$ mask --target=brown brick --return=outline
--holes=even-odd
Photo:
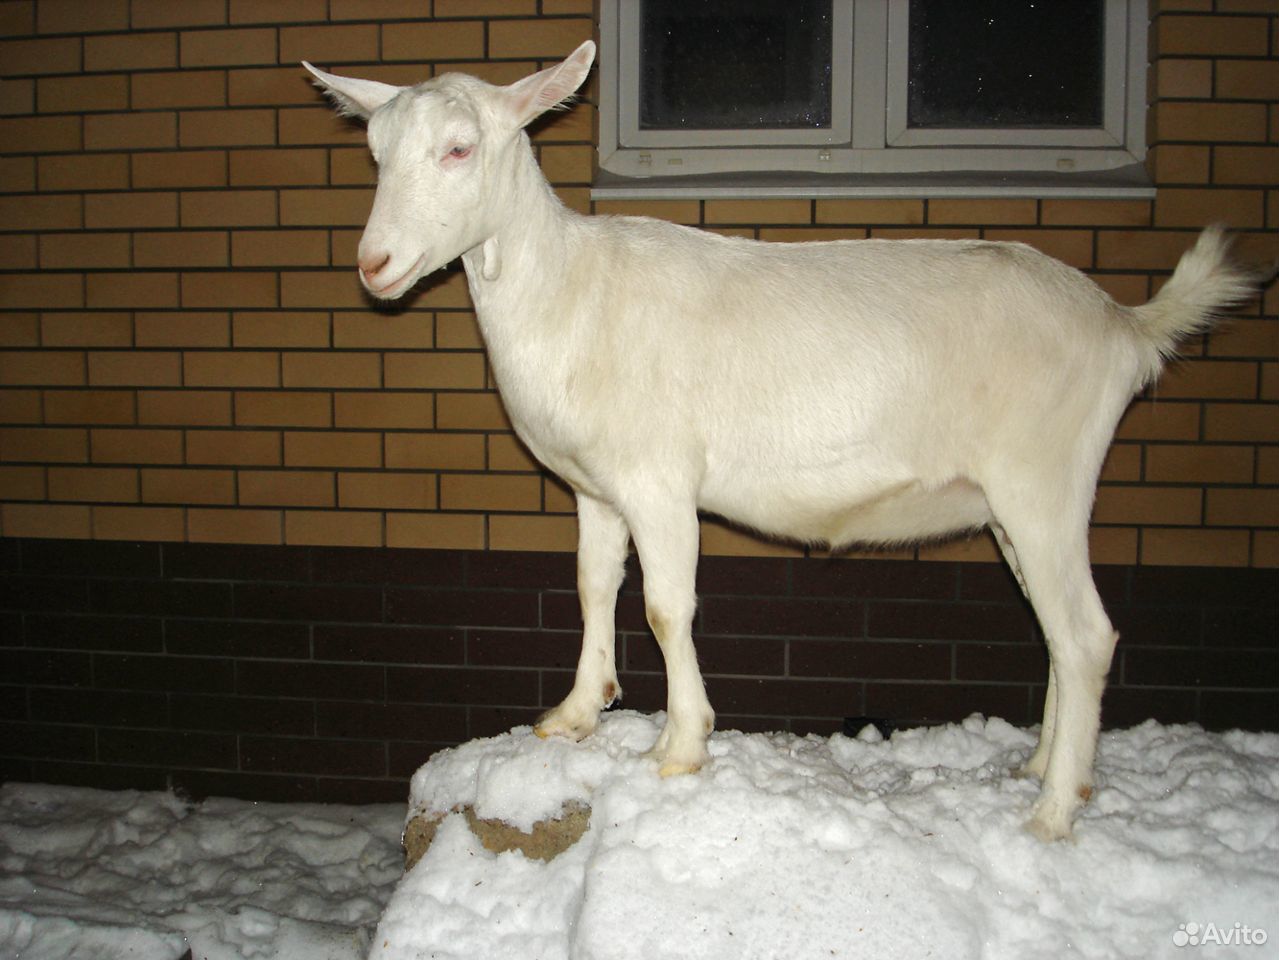
[[[577,539],[577,526],[575,518],[570,516],[507,515],[489,517],[489,547],[495,550],[524,550],[570,552],[576,549]],[[760,542],[755,541],[757,548]]]
[[[326,19],[325,0],[274,0],[269,6],[265,6],[258,0],[230,0],[230,20],[234,23],[250,23],[254,22],[279,23]],[[421,14],[420,6],[417,14]]]
[[[186,461],[191,464],[235,466],[277,466],[281,463],[280,446],[280,435],[277,431],[255,430],[193,430],[186,433]]]
[[[817,200],[815,222],[822,224],[920,224],[924,222],[924,203],[918,200],[839,199],[839,200]]]
[[[314,507],[333,506],[335,502],[335,477],[331,471],[264,471],[244,470],[239,472],[239,500],[241,504],[253,506],[309,506]]]
[[[1269,59],[1265,60],[1221,60],[1216,63],[1217,96],[1228,99],[1251,99],[1269,101],[1274,99],[1274,90],[1279,87],[1279,60]]]
[[[287,510],[285,514],[285,543],[303,545],[365,546],[372,547],[382,546],[383,519],[381,513],[369,512]]]
[[[374,393],[337,393],[334,397],[336,426],[341,427],[384,429],[428,429],[434,426],[434,396],[429,393],[416,393],[379,391]]]
[[[185,468],[181,469],[144,469],[141,473],[142,501],[148,503],[169,503],[209,505],[220,504],[231,505],[235,500],[235,472],[228,470],[198,469]]]
[[[125,540],[176,541],[185,540],[186,513],[184,509],[175,507],[111,506],[100,505],[92,507],[93,537],[100,540]]]
[[[312,392],[238,392],[235,397],[235,423],[241,426],[332,427],[332,395],[328,393]]]
[[[95,190],[125,189],[129,187],[129,158],[127,154],[108,154],[102,155],[73,154],[67,155],[42,156],[36,159],[40,189],[44,191]]]
[[[181,3],[175,3],[171,0],[132,0],[132,25],[134,29],[152,29],[169,27],[218,25],[226,22],[226,6],[224,0],[185,0]]]
[[[84,306],[83,281],[80,274],[54,274],[31,273],[27,274],[7,274],[0,286],[0,309],[55,309],[78,308]]]
[[[167,231],[136,234],[134,238],[134,262],[137,267],[179,267],[200,266],[215,267],[227,265],[227,238],[225,232],[209,231]]]
[[[224,186],[227,180],[225,151],[201,151],[187,150],[180,153],[149,153],[135,154],[132,159],[133,182],[134,188],[156,188]]]
[[[48,499],[45,477],[45,469],[40,467],[5,466],[0,468],[0,501],[12,501],[17,500],[40,501]]]
[[[1200,426],[1199,405],[1194,403],[1137,401],[1128,410],[1120,422],[1116,437],[1125,440],[1147,439],[1158,440],[1198,440]]]
[[[1204,99],[1212,97],[1213,65],[1212,61],[1205,59],[1162,59],[1156,62],[1155,75],[1156,99]]]
[[[267,150],[248,149],[232,151],[230,155],[230,181],[233,186],[292,185],[325,184],[327,174],[326,150],[317,148],[275,148]]]
[[[37,237],[32,234],[9,234],[0,236],[0,270],[17,270],[34,271],[37,267]]]
[[[280,217],[282,225],[347,225],[364,226],[372,206],[373,190],[361,188],[326,188],[328,189],[280,190]]]
[[[327,347],[329,343],[329,323],[328,314],[321,312],[237,312],[233,319],[233,343],[237,347]]]
[[[705,223],[806,224],[811,222],[811,200],[709,200],[705,202]]]
[[[329,0],[329,19],[334,21],[349,20],[395,20],[417,18],[423,16],[423,5],[421,0]],[[437,10],[435,16],[445,16]]]
[[[177,131],[176,114],[166,111],[152,112],[98,114],[87,115],[84,119],[84,146],[88,150],[148,149],[177,146]]]
[[[541,507],[541,479],[535,476],[495,475],[479,474],[447,474],[440,477],[440,501],[442,510],[455,510],[539,511]]]
[[[1142,530],[1141,561],[1142,565],[1191,566],[1248,566],[1248,531],[1154,528]]]
[[[86,278],[86,305],[93,308],[161,308],[178,306],[177,274],[172,273],[137,273],[89,274]]]
[[[291,467],[382,467],[382,436],[376,433],[335,431],[305,432],[289,431],[284,434],[284,465]]]
[[[543,58],[565,57],[584,41],[592,37],[594,30],[590,19],[555,19],[530,20],[496,20],[489,23],[489,56],[495,58],[534,57]]]
[[[433,345],[433,332],[429,316],[418,313],[408,313],[397,315],[359,311],[334,314],[334,346],[341,348],[416,349],[430,349]]]
[[[41,327],[41,315],[33,311],[28,312],[8,312],[0,315],[0,346],[17,347],[32,347],[40,345]],[[60,344],[47,343],[46,346],[55,346]]]
[[[49,116],[43,117],[0,118],[0,153],[35,153],[73,151],[81,149],[81,118],[77,116]],[[95,114],[85,118],[85,123],[99,119]]]
[[[134,408],[134,395],[132,391],[109,390],[51,390],[44,393],[44,422],[52,424],[71,424],[120,425],[133,423],[135,419]]]
[[[129,109],[128,77],[116,76],[42,77],[37,83],[37,93],[39,113],[76,113],[96,111],[116,111]]]
[[[1189,360],[1169,365],[1161,376],[1155,389],[1160,397],[1169,399],[1188,398],[1236,399],[1252,399],[1256,397],[1257,367],[1254,362],[1199,360]]]
[[[1211,151],[1207,145],[1160,144],[1153,147],[1149,154],[1151,171],[1156,183],[1160,185],[1171,184],[1208,184],[1210,177]]]
[[[132,316],[128,312],[110,313],[96,312],[86,313],[70,313],[46,312],[41,315],[41,334],[43,344],[48,347],[95,346],[102,347],[128,347],[132,345]]]
[[[129,0],[40,0],[37,4],[37,31],[43,34],[104,32],[126,30],[129,26]]]
[[[437,272],[425,280],[420,288],[420,295],[416,298],[406,297],[407,305],[413,307],[439,309],[473,309],[465,274],[462,270]],[[442,341],[438,346],[445,347]]]
[[[484,345],[474,313],[449,313],[437,314],[436,325],[436,345],[441,349],[482,349]]]
[[[42,391],[37,389],[19,389],[7,388],[0,391],[0,419],[11,424],[37,424],[42,422],[41,399]]]
[[[1192,232],[1152,231],[1134,231],[1117,230],[1099,232],[1097,267],[1104,269],[1171,270],[1184,252],[1193,244],[1196,234]]]
[[[1263,191],[1214,188],[1201,190],[1187,189],[1161,189],[1155,205],[1156,225],[1162,227],[1200,226],[1212,222],[1224,222],[1236,227],[1262,227],[1265,220]]]
[[[84,429],[25,427],[0,427],[0,460],[12,462],[31,461],[45,463],[87,462],[88,458],[88,437]]]
[[[387,61],[410,60],[418,62],[472,59],[484,58],[484,22],[476,20],[464,21],[417,23],[400,23],[384,26],[382,34],[382,58]],[[500,54],[494,51],[493,56],[509,56],[508,52]]]
[[[386,516],[386,545],[392,547],[430,549],[485,549],[485,517],[473,514],[404,513],[391,513]]]
[[[1206,516],[1207,524],[1219,526],[1279,527],[1279,490],[1265,487],[1239,487],[1235,488],[1212,488],[1207,491]]]
[[[133,74],[131,78],[131,106],[136,110],[167,108],[217,107],[226,105],[226,72],[221,70],[188,70]]]
[[[77,351],[0,351],[0,382],[7,386],[28,385],[50,386],[61,385],[80,385],[85,383],[85,366],[83,354]]]
[[[357,264],[358,260],[358,244],[361,238],[363,231],[359,229],[335,229],[330,232],[330,262],[332,266],[341,266],[354,269]]]
[[[593,148],[587,145],[573,146],[546,146],[541,148],[539,160],[544,174],[549,181],[556,184],[573,183],[588,183],[592,180],[594,153]]]
[[[283,512],[276,510],[255,510],[192,508],[187,511],[188,519],[188,539],[192,542],[267,544],[278,544],[283,542]]]
[[[154,429],[127,429],[100,428],[90,431],[91,460],[100,463],[175,464],[182,462],[182,433],[178,430]]]
[[[330,158],[330,182],[335,185],[360,185],[371,186],[377,183],[377,169],[367,148],[361,146],[353,148],[333,148],[328,151]]]
[[[316,308],[327,309],[368,308],[369,302],[353,272],[345,269],[338,271],[333,270],[285,271],[280,272],[281,294],[281,306],[294,309]]]
[[[233,106],[279,106],[289,104],[317,104],[319,93],[310,81],[310,75],[296,63],[285,67],[253,68],[238,69],[230,72],[228,78],[228,103]]]
[[[1142,487],[1117,487],[1104,485],[1099,488],[1093,516],[1094,522],[1101,523],[1177,525],[1197,525],[1201,522],[1202,492],[1196,488],[1146,486]]]
[[[36,81],[29,78],[0,78],[0,115],[21,115],[34,113],[36,109]]]
[[[89,37],[84,38],[84,68],[85,72],[161,69],[177,67],[177,36],[173,33],[132,33],[111,36]]]
[[[1017,230],[989,229],[984,232],[985,239],[993,241],[1020,242],[1029,245],[1071,266],[1081,269],[1090,269],[1093,265],[1093,231],[1058,229],[1054,230],[1038,229]]]
[[[1279,183],[1279,147],[1220,146],[1214,149],[1213,181],[1219,184],[1250,184],[1264,187]]]
[[[179,119],[179,142],[184,147],[227,146],[245,146],[271,144],[275,141],[276,126],[275,111],[268,109],[239,109],[222,110],[197,110],[181,111]]]
[[[479,434],[445,433],[412,433],[398,432],[385,435],[386,465],[391,468],[429,470],[479,470],[485,467],[485,437]]]
[[[89,229],[177,227],[178,223],[178,199],[174,192],[122,192],[106,194],[88,194],[84,199],[84,225]]]
[[[0,519],[3,535],[7,537],[74,539],[88,539],[92,534],[90,508],[86,506],[41,504],[5,504],[0,509]]]
[[[182,307],[217,308],[269,307],[277,305],[277,279],[275,273],[232,270],[231,271],[187,272],[182,274]]]
[[[181,382],[181,355],[175,352],[163,351],[96,351],[88,353],[88,383],[95,386],[178,386]]]
[[[118,268],[130,266],[130,239],[128,233],[55,233],[42,235],[40,239],[40,262],[43,269],[94,268]]]
[[[184,354],[184,383],[189,386],[246,387],[275,387],[280,385],[280,355],[273,351],[235,351],[191,351]]]
[[[184,227],[236,226],[274,226],[276,222],[276,198],[274,190],[222,190],[210,191],[183,192],[181,196],[181,222]]]
[[[1160,56],[1196,55],[1209,56],[1265,57],[1268,52],[1267,22],[1260,18],[1225,16],[1175,16],[1163,15],[1156,20],[1157,47]]]
[[[275,30],[270,28],[235,28],[222,30],[183,31],[180,36],[180,61],[183,68],[194,67],[248,65],[277,63]]]
[[[138,422],[143,425],[188,426],[225,426],[231,423],[231,396],[227,391],[198,390],[185,387],[177,390],[142,390],[138,392]]]
[[[279,143],[284,145],[295,144],[363,144],[367,141],[364,126],[349,118],[339,117],[334,111],[326,106],[294,107],[279,110]]]
[[[34,34],[36,30],[35,23],[35,0],[17,0],[17,2],[9,2],[0,7],[0,35],[7,36],[20,36]]]
[[[260,230],[256,231],[235,231],[232,235],[232,263],[236,266],[327,266],[329,259],[329,234],[322,230]]]
[[[281,62],[293,62],[303,60],[327,64],[378,60],[379,30],[377,23],[350,25],[281,27],[279,41]]]
[[[79,228],[81,224],[81,211],[80,198],[72,196],[21,196],[17,197],[0,197],[0,222],[8,225],[21,224],[25,229],[40,230]]]
[[[1279,442],[1279,418],[1273,403],[1208,403],[1205,410],[1204,439],[1212,441],[1236,441],[1274,443]]]
[[[42,39],[8,39],[0,42],[0,76],[16,76],[42,74],[74,73],[80,71],[80,42],[77,37]],[[86,63],[85,70],[96,69]]]
[[[323,352],[290,352],[285,354],[283,360],[283,386],[290,387],[375,388],[381,386],[381,359],[377,354],[327,351]]]
[[[491,471],[513,471],[536,472],[542,468],[520,440],[512,433],[498,433],[487,436],[488,466]]]
[[[1208,354],[1212,356],[1259,357],[1279,358],[1279,323],[1272,319],[1259,319],[1251,320],[1240,317],[1233,317],[1210,333]]]
[[[436,507],[435,478],[430,474],[373,472],[340,473],[338,477],[338,505],[345,509],[390,509],[431,510]]]
[[[1246,483],[1251,481],[1253,474],[1253,448],[1246,446],[1207,445],[1193,444],[1151,444],[1146,451],[1146,479],[1156,482],[1201,483]]]
[[[1044,225],[1059,226],[1120,226],[1137,227],[1149,225],[1151,220],[1151,204],[1146,200],[1082,200],[1046,199],[1041,202],[1041,218]]]
[[[1161,102],[1155,106],[1156,133],[1160,141],[1223,142],[1256,142],[1265,140],[1267,123],[1266,111],[1263,104],[1217,102],[1208,103],[1184,102]]]
[[[0,194],[29,192],[36,189],[36,178],[35,174],[36,166],[34,157],[8,157],[0,156]],[[0,197],[0,202],[8,198]]]
[[[390,388],[481,389],[485,386],[485,361],[483,355],[478,353],[429,352],[425,353],[389,353],[385,355],[386,386]]]
[[[537,0],[436,0],[435,13],[436,17],[476,17],[537,15]]]

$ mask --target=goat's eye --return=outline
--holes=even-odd
[[[459,160],[464,159],[471,154],[473,147],[469,145],[458,144],[451,147],[446,156],[452,159]]]

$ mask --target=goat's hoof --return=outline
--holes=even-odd
[[[1073,840],[1072,828],[1073,810],[1066,809],[1057,804],[1045,803],[1037,805],[1030,819],[1025,825],[1025,829],[1043,843]]]
[[[702,762],[688,763],[669,760],[660,764],[658,772],[660,777],[664,779],[671,777],[696,773],[701,769]]]
[[[584,739],[594,733],[598,723],[598,717],[574,720],[564,716],[560,709],[556,708],[542,715],[534,724],[533,731],[535,735],[544,740],[553,737],[562,737],[576,742]]]
[[[1036,779],[1042,779],[1042,772],[1026,764],[1011,770],[1010,775],[1015,779],[1023,780]]]

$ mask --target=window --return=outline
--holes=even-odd
[[[720,0],[601,0],[601,112],[599,197],[651,192],[654,185],[666,194],[860,195],[1022,192],[1038,195],[1151,195],[1144,176],[1146,0]]]

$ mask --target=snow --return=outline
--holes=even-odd
[[[583,743],[537,739],[527,727],[436,754],[413,776],[408,813],[446,813],[427,856],[400,879],[403,807],[332,807],[211,800],[193,808],[169,795],[10,785],[0,790],[0,957],[177,959],[190,946],[195,960],[249,957],[474,960],[724,960],[830,958],[1271,957],[1279,956],[1279,735],[1147,724],[1101,736],[1096,793],[1076,824],[1076,841],[1044,846],[1022,829],[1039,785],[1008,776],[1033,747],[1033,732],[975,715],[961,724],[896,732],[888,741],[869,728],[856,738],[718,732],[711,739],[712,762],[697,775],[662,780],[644,754],[664,718],[614,710]],[[463,804],[526,829],[575,800],[592,805],[591,826],[573,847],[548,863],[484,849],[455,808]]]

